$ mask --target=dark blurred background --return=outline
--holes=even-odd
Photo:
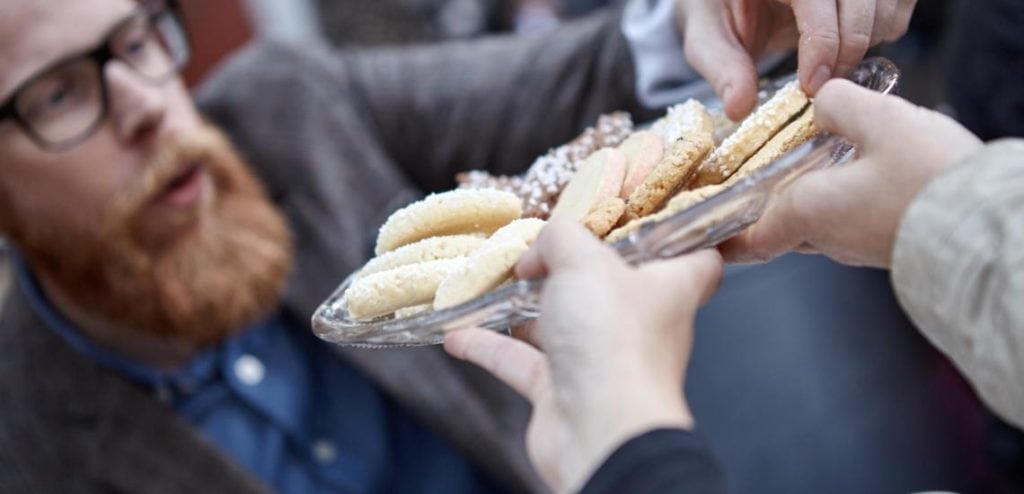
[[[892,293],[886,272],[843,267],[819,257],[791,255],[766,265],[729,267],[721,292],[700,315],[698,338],[686,388],[701,429],[708,435],[731,480],[735,493],[849,492],[913,492],[954,489],[960,492],[1021,492],[1020,435],[985,412],[971,390],[943,356],[933,349],[906,319]],[[228,54],[257,35],[300,42],[327,42],[342,47],[411,44],[515,32],[527,37],[616,2],[607,0],[256,0],[182,0],[196,52],[186,77],[193,85]],[[968,83],[967,44],[978,28],[967,1],[930,0],[920,2],[906,38],[873,51],[894,60],[904,72],[899,93],[913,102],[956,116],[956,90]],[[0,262],[0,288],[7,268]]]

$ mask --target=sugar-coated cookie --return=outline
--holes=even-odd
[[[722,142],[700,166],[690,185],[690,189],[708,185],[721,183],[734,173],[745,161],[769,141],[781,128],[801,111],[808,103],[808,97],[800,88],[798,82],[794,81],[786,85],[742,122],[737,130]]]
[[[465,262],[467,258],[455,258],[430,261],[407,265],[369,275],[355,280],[347,290],[344,296],[350,317],[357,320],[370,319],[391,313],[403,308],[429,303],[433,300],[436,291],[442,280]]]
[[[711,130],[705,130],[675,141],[670,145],[662,159],[655,169],[631,195],[627,203],[627,216],[631,219],[645,216],[657,210],[673,194],[690,179],[701,162],[709,153],[713,145]]]
[[[473,233],[489,234],[521,216],[522,204],[519,198],[512,193],[490,189],[460,189],[428,196],[424,199],[399,210],[392,214],[380,229],[374,254],[379,255],[428,237]]]
[[[626,202],[617,196],[606,200],[594,207],[588,215],[582,220],[582,224],[596,236],[602,238],[610,232],[618,222],[625,212],[626,208]]]
[[[514,267],[521,255],[527,251],[545,224],[543,220],[532,218],[515,220],[497,231],[477,250],[466,259],[465,263],[450,272],[438,286],[434,299],[434,309],[439,310],[455,306],[477,297],[497,287],[510,278]]]
[[[741,166],[724,184],[731,184],[765,166],[817,135],[820,131],[816,126],[814,120],[814,109],[812,104],[795,120],[786,126],[756,153]]]
[[[634,219],[626,224],[612,231],[604,238],[607,243],[615,243],[625,238],[631,233],[637,230],[644,225],[663,220],[700,202],[725,189],[725,185],[712,185],[697,189],[682,191],[675,195],[665,206],[662,210],[648,216]]]
[[[466,256],[478,248],[484,241],[486,237],[480,234],[465,234],[426,238],[403,246],[372,259],[365,264],[357,276],[361,278],[368,275],[406,265],[441,259],[448,259]]]

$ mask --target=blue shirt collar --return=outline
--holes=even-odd
[[[190,384],[207,380],[217,371],[218,353],[222,350],[217,347],[211,347],[201,351],[187,363],[175,370],[159,369],[118,354],[100,346],[87,337],[56,309],[42,290],[27,264],[18,252],[11,249],[11,259],[16,281],[25,295],[29,305],[47,327],[56,333],[76,350],[99,364],[112,370],[136,383],[160,392],[174,388],[182,383]]]

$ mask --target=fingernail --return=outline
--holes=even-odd
[[[826,65],[822,65],[815,71],[810,82],[810,90],[815,93],[831,78],[832,74],[831,69]]]

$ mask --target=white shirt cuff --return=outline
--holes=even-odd
[[[676,0],[630,0],[624,9],[621,28],[628,43],[634,62],[636,73],[636,91],[639,102],[649,108],[661,108],[692,98],[704,100],[714,95],[712,87],[685,61],[682,38],[675,14]],[[757,65],[760,73],[770,70],[783,60],[787,54],[777,54],[763,58]]]

